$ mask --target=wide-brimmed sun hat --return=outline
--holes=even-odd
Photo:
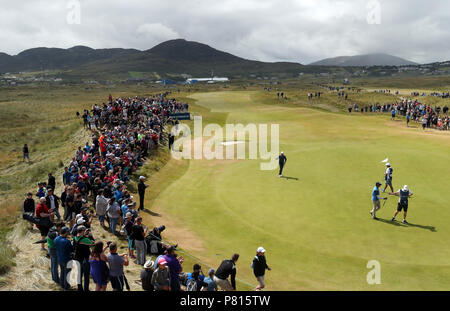
[[[154,266],[154,261],[150,260],[146,260],[148,261],[144,264],[144,268],[146,269],[150,268]]]

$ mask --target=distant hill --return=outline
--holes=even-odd
[[[0,53],[0,72],[39,71],[37,70],[70,69],[98,60],[111,58],[128,56],[140,51],[131,49],[94,49],[83,46],[76,46],[68,49],[39,47],[26,50],[14,56],[11,56],[4,53]]]
[[[342,67],[349,66],[391,66],[414,65],[418,64],[392,55],[379,53],[377,54],[372,54],[349,56],[344,56],[324,59],[310,64],[310,65],[315,66],[338,66]]]
[[[150,72],[156,72],[161,76],[187,74],[194,76],[210,76],[212,71],[219,76],[247,76],[251,74],[264,76],[268,76],[281,74],[297,76],[299,72],[307,70],[306,67],[298,63],[279,62],[271,63],[249,60],[215,49],[205,44],[181,39],[177,39],[164,42],[148,50],[118,58],[118,57],[96,61],[79,67],[73,70],[70,74],[83,76],[90,75],[100,72],[112,75],[117,75],[127,71]]]
[[[64,71],[63,76],[69,77],[107,79],[111,76],[127,76],[129,72],[139,72],[156,73],[160,76],[188,74],[195,76],[210,76],[213,70],[214,75],[235,76],[249,76],[250,74],[264,76],[283,75],[298,76],[299,72],[307,72],[312,70],[298,63],[286,62],[269,63],[244,59],[216,49],[201,43],[179,39],[163,42],[148,50],[142,51],[131,49],[94,49],[83,46],[76,46],[68,49],[54,48],[35,48],[26,50],[14,56],[0,52],[0,73],[10,72],[52,70],[59,69]]]
[[[246,59],[231,54],[201,43],[180,39],[176,39],[161,43],[148,50],[143,51],[132,49],[113,48],[109,49],[95,49],[84,46],[75,46],[68,49],[39,47],[26,50],[13,56],[0,52],[0,73],[11,72],[58,70],[62,72],[57,74],[64,80],[77,81],[89,79],[102,80],[138,78],[158,79],[165,78],[182,80],[182,74],[188,74],[194,77],[210,77],[212,72],[217,76],[225,76],[230,78],[249,77],[276,78],[298,77],[299,73],[350,72],[354,69],[339,68],[334,66],[358,66],[415,64],[400,58],[384,54],[376,54],[330,59],[314,63],[315,66],[307,66],[293,62],[264,62]]]

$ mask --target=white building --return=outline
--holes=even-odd
[[[210,78],[190,78],[186,80],[187,83],[192,84],[198,82],[205,82],[209,83],[222,82],[228,82],[229,80],[228,78],[224,77],[212,77]]]

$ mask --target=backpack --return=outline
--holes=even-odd
[[[187,283],[186,287],[186,291],[197,291],[197,283],[195,279],[192,278],[188,280]]]

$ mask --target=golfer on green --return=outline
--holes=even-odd
[[[386,200],[388,198],[380,198],[380,192],[379,188],[381,185],[381,183],[377,182],[372,192],[372,198],[373,208],[371,212],[370,213],[375,221],[376,219],[377,221],[376,213],[380,208],[380,199]]]
[[[413,194],[409,189],[407,185],[404,185],[403,189],[399,189],[397,192],[393,193],[389,193],[389,195],[394,195],[399,196],[399,198],[397,210],[394,215],[391,221],[395,221],[395,218],[399,212],[404,211],[404,218],[402,222],[402,223],[407,224],[406,218],[407,214],[408,206],[408,200]]]
[[[282,173],[284,166],[287,161],[286,155],[285,157],[283,150],[278,157],[279,163],[279,177],[282,177]]]

